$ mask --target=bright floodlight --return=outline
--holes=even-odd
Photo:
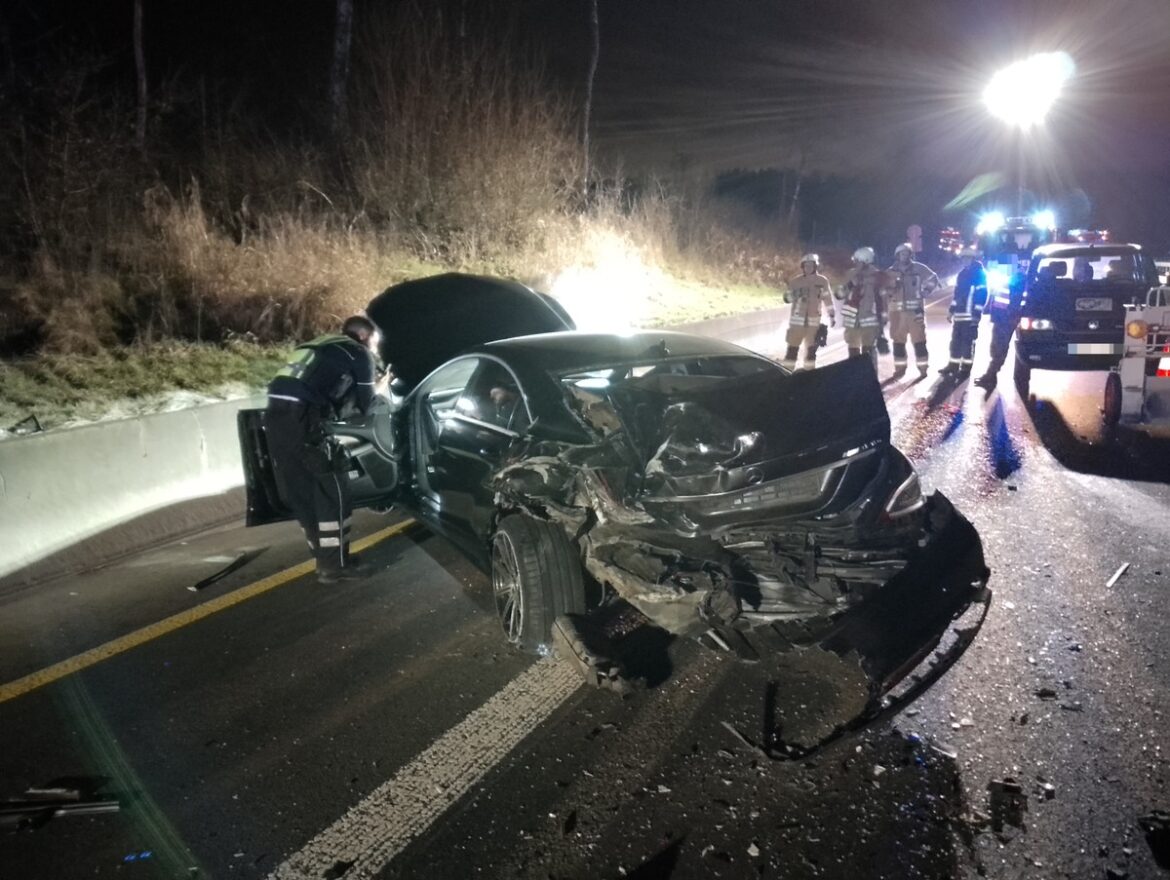
[[[1034,55],[998,71],[983,92],[983,99],[992,114],[1012,125],[1025,129],[1043,121],[1049,109],[1060,94],[1065,83],[1074,73],[1075,65],[1071,57],[1062,51]]]
[[[982,216],[978,222],[975,232],[977,236],[982,236],[989,233],[994,232],[1005,225],[1005,218],[1001,211],[992,211]]]
[[[1042,210],[1032,215],[1031,221],[1033,225],[1041,229],[1048,230],[1052,230],[1056,228],[1056,220],[1055,213],[1051,210]]]

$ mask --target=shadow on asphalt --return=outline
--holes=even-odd
[[[1041,442],[1062,465],[1072,471],[1098,476],[1144,482],[1170,483],[1170,439],[1154,437],[1143,431],[1122,427],[1109,432],[1104,429],[1095,437],[1085,437],[1077,434],[1070,426],[1056,405],[1049,399],[1032,396],[1027,400],[1027,410]]]

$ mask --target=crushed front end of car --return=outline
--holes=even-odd
[[[661,369],[603,387],[566,385],[567,403],[599,439],[588,447],[535,439],[496,474],[499,506],[559,522],[580,548],[586,571],[657,625],[675,635],[699,637],[706,644],[753,662],[765,657],[823,654],[852,679],[862,717],[875,715],[902,681],[940,646],[955,623],[976,605],[985,612],[990,595],[979,535],[941,493],[924,496],[912,465],[890,444],[888,415],[873,369],[861,358],[793,375],[774,368],[731,377],[707,377]]]

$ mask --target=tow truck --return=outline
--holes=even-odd
[[[1105,388],[1103,413],[1106,426],[1111,428],[1120,424],[1137,427],[1170,428],[1170,285],[1163,284],[1149,289],[1144,302],[1126,307],[1124,346],[1121,361],[1108,375]]]

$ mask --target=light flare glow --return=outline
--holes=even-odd
[[[1008,66],[995,73],[983,93],[983,101],[993,115],[1024,131],[1043,122],[1050,109],[1075,71],[1075,62],[1066,52],[1058,52],[1036,54]]]

